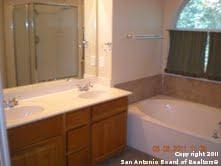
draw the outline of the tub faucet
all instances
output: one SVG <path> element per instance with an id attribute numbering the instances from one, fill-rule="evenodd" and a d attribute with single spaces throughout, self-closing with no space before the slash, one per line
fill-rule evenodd
<path id="1" fill-rule="evenodd" d="M 3 100 L 4 109 L 5 108 L 12 108 L 18 105 L 19 103 L 18 99 L 15 97 L 12 98 L 8 100 Z"/>
<path id="2" fill-rule="evenodd" d="M 215 130 L 214 129 L 212 137 L 215 139 L 218 139 L 219 138 L 218 133 L 218 132 L 219 131 Z"/>
<path id="3" fill-rule="evenodd" d="M 215 139 L 221 139 L 221 122 L 218 122 L 218 128 L 213 131 L 213 135 L 211 136 Z"/>

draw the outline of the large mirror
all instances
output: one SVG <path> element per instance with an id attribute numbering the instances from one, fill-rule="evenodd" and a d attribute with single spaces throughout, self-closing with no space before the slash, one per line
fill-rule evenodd
<path id="1" fill-rule="evenodd" d="M 17 86 L 21 86 L 54 80 L 69 78 L 73 78 L 80 79 L 85 77 L 96 76 L 97 64 L 97 31 L 96 0 L 58 0 L 46 1 L 22 0 L 18 2 L 11 0 L 5 0 L 4 5 L 4 48 L 4 58 L 3 75 L 4 88 L 8 88 Z"/>

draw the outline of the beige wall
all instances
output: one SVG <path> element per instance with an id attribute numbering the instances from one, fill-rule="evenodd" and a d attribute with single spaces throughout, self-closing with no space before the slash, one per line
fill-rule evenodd
<path id="1" fill-rule="evenodd" d="M 110 43 L 111 45 L 112 41 L 112 32 L 113 34 L 112 27 L 112 14 L 113 14 L 112 10 L 113 0 L 98 0 L 98 77 L 99 77 L 109 82 L 111 79 L 111 75 L 112 71 L 111 67 L 112 59 L 112 52 L 111 47 L 109 47 L 105 44 Z"/>
<path id="2" fill-rule="evenodd" d="M 125 37 L 128 33 L 143 34 L 154 34 L 161 35 L 162 33 L 163 1 L 159 0 L 114 0 L 113 9 L 113 43 L 112 66 L 112 84 L 116 84 L 130 81 L 150 76 L 156 75 L 161 73 L 161 69 L 162 51 L 162 40 L 129 40 Z"/>
<path id="3" fill-rule="evenodd" d="M 85 34 L 85 39 L 88 43 L 88 44 L 85 49 L 85 77 L 96 76 L 97 72 L 97 29 L 96 31 L 97 25 L 97 14 L 96 10 L 97 8 L 97 4 L 96 0 L 84 0 L 84 18 Z"/>

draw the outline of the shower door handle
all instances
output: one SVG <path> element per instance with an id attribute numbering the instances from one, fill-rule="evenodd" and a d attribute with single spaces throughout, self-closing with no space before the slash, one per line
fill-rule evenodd
<path id="1" fill-rule="evenodd" d="M 36 45 L 40 43 L 40 39 L 39 36 L 35 35 L 35 43 Z"/>
<path id="2" fill-rule="evenodd" d="M 81 43 L 80 45 L 79 43 L 79 48 L 88 48 L 89 42 L 85 40 L 84 39 Z"/>

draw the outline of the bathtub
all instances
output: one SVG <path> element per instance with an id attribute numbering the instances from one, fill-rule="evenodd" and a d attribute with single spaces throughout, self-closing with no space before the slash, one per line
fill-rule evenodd
<path id="1" fill-rule="evenodd" d="M 164 96 L 156 96 L 156 97 L 138 102 L 129 106 L 128 119 L 128 132 L 127 141 L 129 146 L 164 160 L 170 161 L 171 160 L 180 160 L 185 159 L 193 161 L 218 161 L 221 166 L 221 139 L 216 139 L 212 137 L 215 129 L 218 131 L 219 136 L 221 136 L 219 123 L 221 120 L 221 109 L 211 107 L 183 100 L 176 99 Z M 199 151 L 203 152 L 207 153 L 199 153 Z M 199 158 L 198 155 L 202 155 Z"/>

